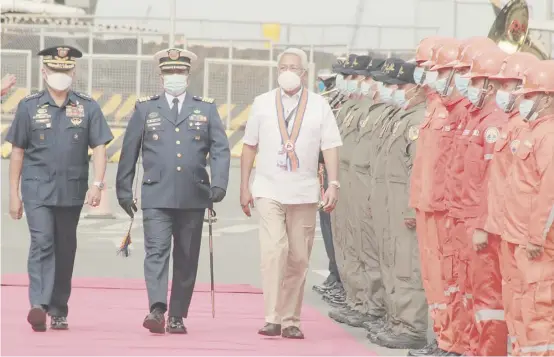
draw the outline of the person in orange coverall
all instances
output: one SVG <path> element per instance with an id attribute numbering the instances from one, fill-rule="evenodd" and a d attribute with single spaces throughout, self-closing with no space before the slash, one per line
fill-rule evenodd
<path id="1" fill-rule="evenodd" d="M 500 235 L 490 235 L 484 230 L 488 209 L 487 201 L 490 164 L 494 155 L 494 146 L 500 137 L 500 131 L 508 124 L 508 115 L 496 105 L 496 93 L 501 84 L 501 80 L 490 78 L 497 74 L 507 56 L 505 52 L 496 47 L 480 54 L 473 58 L 470 70 L 465 77 L 470 78 L 470 85 L 468 89 L 468 98 L 476 108 L 466 126 L 466 130 L 471 130 L 467 137 L 468 144 L 464 159 L 463 182 L 461 198 L 463 214 L 468 239 L 463 250 L 463 255 L 469 258 L 467 268 L 468 278 L 464 287 L 466 294 L 471 294 L 473 298 L 473 328 L 472 333 L 477 344 L 470 344 L 470 351 L 466 353 L 477 356 L 503 356 L 507 354 L 507 338 L 508 332 L 504 316 L 502 297 L 502 281 L 499 258 L 500 246 Z"/>
<path id="2" fill-rule="evenodd" d="M 516 331 L 520 355 L 547 356 L 554 356 L 554 231 L 552 225 L 554 216 L 554 61 L 541 61 L 530 68 L 524 75 L 523 88 L 514 93 L 525 95 L 518 106 L 520 114 L 528 124 L 529 130 L 522 133 L 519 138 L 519 144 L 514 146 L 514 155 L 513 162 L 508 173 L 505 194 L 502 236 L 507 240 L 516 239 L 523 244 L 516 247 L 514 254 L 518 268 L 525 277 L 521 302 L 521 314 L 525 331 Z"/>
<path id="3" fill-rule="evenodd" d="M 488 77 L 492 80 L 500 80 L 500 86 L 496 94 L 496 105 L 508 115 L 508 122 L 500 130 L 500 137 L 494 145 L 493 158 L 490 164 L 488 185 L 487 210 L 484 214 L 484 231 L 495 240 L 502 234 L 501 223 L 507 173 L 510 171 L 513 158 L 513 152 L 519 144 L 519 137 L 528 127 L 519 114 L 518 106 L 522 96 L 516 96 L 512 93 L 522 84 L 524 71 L 530 69 L 538 63 L 539 59 L 530 53 L 518 52 L 505 58 L 498 74 Z M 501 236 L 500 251 L 500 268 L 503 282 L 502 287 L 502 294 L 504 313 L 512 348 L 512 355 L 519 355 L 519 342 L 516 338 L 517 331 L 524 335 L 525 328 L 521 316 L 521 300 L 524 277 L 517 268 L 514 255 L 517 246 L 525 243 L 520 240 L 510 239 L 505 236 Z M 488 236 L 481 236 L 485 239 L 480 244 L 485 247 L 489 244 Z"/>
<path id="4" fill-rule="evenodd" d="M 432 194 L 435 171 L 428 168 L 433 166 L 434 157 L 437 152 L 435 139 L 429 125 L 433 121 L 441 121 L 448 116 L 439 95 L 428 85 L 435 82 L 434 73 L 427 71 L 432 59 L 433 49 L 437 49 L 444 44 L 456 40 L 438 37 L 429 37 L 421 41 L 417 47 L 415 60 L 418 66 L 414 72 L 414 79 L 417 85 L 422 85 L 427 95 L 427 105 L 423 121 L 419 129 L 417 149 L 410 179 L 410 206 L 416 210 L 416 220 L 415 224 L 417 233 L 420 256 L 422 279 L 435 334 L 438 337 L 442 329 L 441 323 L 444 319 L 440 314 L 445 312 L 446 305 L 444 299 L 440 268 L 439 247 L 436 230 L 436 225 L 433 219 Z M 437 350 L 437 340 L 432 340 L 428 345 L 421 349 L 409 351 L 408 356 L 415 356 L 434 355 Z"/>
<path id="5" fill-rule="evenodd" d="M 439 346 L 442 355 L 460 355 L 469 350 L 469 334 L 471 330 L 471 314 L 468 310 L 468 296 L 464 295 L 462 288 L 466 279 L 467 258 L 462 253 L 463 243 L 467 240 L 461 207 L 460 196 L 462 183 L 461 178 L 463 170 L 463 158 L 467 143 L 464 139 L 467 135 L 466 127 L 469 116 L 469 111 L 472 105 L 466 100 L 455 101 L 462 95 L 467 95 L 469 80 L 462 76 L 469 71 L 471 60 L 475 55 L 482 52 L 488 48 L 496 48 L 496 44 L 491 40 L 485 37 L 475 37 L 463 41 L 456 52 L 456 48 L 448 48 L 440 51 L 444 67 L 437 66 L 437 70 L 441 69 L 440 80 L 436 86 L 449 96 L 443 98 L 447 101 L 448 123 L 441 128 L 446 132 L 444 140 L 450 143 L 450 150 L 451 154 L 447 159 L 445 170 L 441 175 L 445 180 L 443 199 L 447 212 L 445 217 L 439 214 L 438 232 L 441 243 L 441 256 L 442 276 L 444 289 L 443 293 L 447 300 L 446 321 L 439 338 Z M 454 79 L 455 88 L 449 90 Z"/>

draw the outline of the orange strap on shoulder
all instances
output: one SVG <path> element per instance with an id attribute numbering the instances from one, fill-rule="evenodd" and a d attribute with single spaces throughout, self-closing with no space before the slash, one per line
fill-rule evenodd
<path id="1" fill-rule="evenodd" d="M 280 90 L 276 90 L 276 105 L 279 127 L 282 140 L 283 149 L 287 152 L 287 166 L 289 171 L 296 171 L 299 166 L 299 161 L 295 151 L 295 144 L 298 138 L 307 104 L 308 98 L 308 90 L 303 89 L 296 111 L 295 119 L 290 137 L 289 136 L 285 120 L 281 94 Z"/>

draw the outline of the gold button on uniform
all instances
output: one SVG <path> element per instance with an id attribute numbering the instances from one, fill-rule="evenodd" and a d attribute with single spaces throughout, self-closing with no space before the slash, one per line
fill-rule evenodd
<path id="1" fill-rule="evenodd" d="M 180 143 L 179 139 L 178 141 L 177 139 L 176 144 L 179 145 Z"/>
<path id="2" fill-rule="evenodd" d="M 181 130 L 179 128 L 175 128 L 175 131 L 178 132 Z"/>
<path id="3" fill-rule="evenodd" d="M 177 156 L 179 158 L 181 158 L 182 154 L 180 153 L 178 153 Z"/>
<path id="4" fill-rule="evenodd" d="M 177 168 L 177 171 L 181 171 L 181 167 L 179 165 Z"/>

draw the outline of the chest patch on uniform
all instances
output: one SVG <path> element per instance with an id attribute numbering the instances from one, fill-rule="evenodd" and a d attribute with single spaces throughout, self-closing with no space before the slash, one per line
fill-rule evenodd
<path id="1" fill-rule="evenodd" d="M 515 154 L 519 146 L 520 142 L 519 140 L 513 140 L 510 144 L 510 149 L 513 155 L 514 154 Z"/>
<path id="2" fill-rule="evenodd" d="M 37 110 L 37 114 L 45 114 L 47 113 L 47 109 L 45 108 L 41 108 Z"/>
<path id="3" fill-rule="evenodd" d="M 498 128 L 494 127 L 490 127 L 486 129 L 484 134 L 485 138 L 485 141 L 490 144 L 495 143 L 498 139 L 500 135 Z"/>
<path id="4" fill-rule="evenodd" d="M 74 126 L 78 126 L 82 123 L 82 119 L 77 117 L 73 117 L 75 118 L 71 118 L 71 121 Z"/>
<path id="5" fill-rule="evenodd" d="M 419 135 L 419 128 L 416 126 L 411 126 L 408 131 L 408 138 L 412 141 L 414 141 L 418 139 Z"/>
<path id="6" fill-rule="evenodd" d="M 449 125 L 445 125 L 443 128 L 444 131 L 446 132 L 450 132 L 451 130 L 451 126 Z"/>
<path id="7" fill-rule="evenodd" d="M 155 112 L 151 112 L 153 113 L 148 114 L 148 118 L 155 118 L 159 117 L 159 113 Z"/>
<path id="8" fill-rule="evenodd" d="M 84 117 L 84 106 L 82 105 L 70 105 L 66 107 L 66 116 L 69 117 L 76 117 L 80 118 Z"/>
<path id="9" fill-rule="evenodd" d="M 190 120 L 194 122 L 201 123 L 206 122 L 208 121 L 206 116 L 202 115 L 200 115 L 200 111 L 197 111 L 199 112 L 190 116 Z"/>
<path id="10" fill-rule="evenodd" d="M 480 131 L 478 130 L 474 130 L 472 135 L 475 136 L 479 136 L 480 135 Z"/>

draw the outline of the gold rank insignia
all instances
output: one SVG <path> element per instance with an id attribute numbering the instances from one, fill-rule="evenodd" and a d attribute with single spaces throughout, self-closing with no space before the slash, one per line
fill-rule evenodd
<path id="1" fill-rule="evenodd" d="M 159 95 L 154 95 L 152 96 L 147 96 L 141 97 L 137 99 L 137 102 L 141 102 L 140 103 L 152 100 L 158 99 L 159 97 Z"/>
<path id="2" fill-rule="evenodd" d="M 394 71 L 395 70 L 395 66 L 394 63 L 387 63 L 383 71 L 388 74 L 389 73 Z"/>
<path id="3" fill-rule="evenodd" d="M 352 67 L 359 65 L 358 64 L 357 59 L 355 59 L 352 65 Z"/>
<path id="4" fill-rule="evenodd" d="M 400 75 L 404 74 L 403 67 L 401 67 L 398 73 L 398 76 L 402 76 Z"/>
<path id="5" fill-rule="evenodd" d="M 419 128 L 416 126 L 411 126 L 409 129 L 408 134 L 408 138 L 412 141 L 414 141 L 418 139 L 419 135 Z"/>
<path id="6" fill-rule="evenodd" d="M 171 60 L 175 60 L 179 59 L 180 53 L 178 50 L 174 49 L 170 49 L 168 52 L 168 56 Z"/>
<path id="7" fill-rule="evenodd" d="M 71 121 L 74 126 L 78 126 L 82 123 L 82 119 L 80 118 L 71 118 Z"/>
<path id="8" fill-rule="evenodd" d="M 193 113 L 195 114 L 199 114 L 202 112 L 198 109 L 194 109 Z"/>
<path id="9" fill-rule="evenodd" d="M 495 127 L 491 127 L 486 129 L 484 134 L 485 138 L 485 141 L 490 144 L 495 143 L 498 139 L 500 134 L 499 130 Z"/>
<path id="10" fill-rule="evenodd" d="M 204 97 L 194 96 L 193 99 L 199 101 L 205 102 L 210 104 L 214 103 L 214 99 L 212 98 Z"/>

